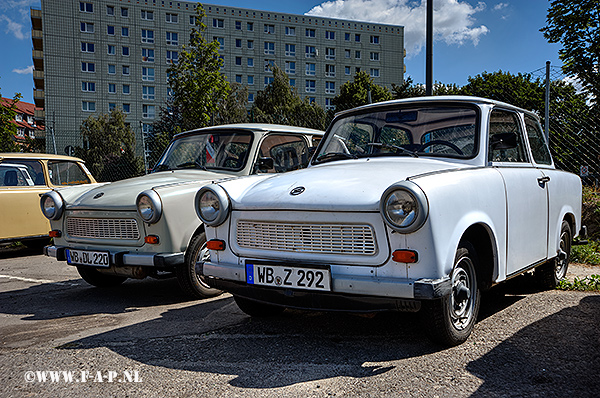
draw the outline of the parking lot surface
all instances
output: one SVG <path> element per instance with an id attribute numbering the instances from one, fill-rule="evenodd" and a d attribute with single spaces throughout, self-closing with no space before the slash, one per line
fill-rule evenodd
<path id="1" fill-rule="evenodd" d="M 175 279 L 128 281 L 118 288 L 100 289 L 88 285 L 80 279 L 74 267 L 23 249 L 0 252 L 0 397 L 50 396 L 57 397 L 103 396 L 186 397 L 363 397 L 597 397 L 600 390 L 600 295 L 596 292 L 538 291 L 531 287 L 527 277 L 520 277 L 496 293 L 483 297 L 480 317 L 473 334 L 465 344 L 449 349 L 431 344 L 419 325 L 417 314 L 385 313 L 363 315 L 296 311 L 288 310 L 278 317 L 263 319 L 251 318 L 241 312 L 228 293 L 214 299 L 190 301 L 180 292 Z M 572 272 L 579 276 L 599 272 L 597 268 L 571 266 Z"/>

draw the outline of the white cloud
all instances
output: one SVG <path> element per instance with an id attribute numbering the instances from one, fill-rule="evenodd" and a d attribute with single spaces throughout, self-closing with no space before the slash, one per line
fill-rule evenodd
<path id="1" fill-rule="evenodd" d="M 11 71 L 18 74 L 33 74 L 34 67 L 35 66 L 31 65 L 21 69 L 16 68 Z"/>
<path id="2" fill-rule="evenodd" d="M 16 22 L 11 19 L 5 15 L 0 16 L 0 21 L 5 22 L 6 24 L 5 32 L 14 35 L 17 39 L 22 40 L 26 39 L 29 36 L 23 32 L 24 28 L 24 25 Z"/>
<path id="3" fill-rule="evenodd" d="M 498 11 L 506 8 L 510 5 L 507 3 L 498 3 L 497 5 L 493 7 L 493 10 L 496 11 Z"/>
<path id="4" fill-rule="evenodd" d="M 323 3 L 311 9 L 307 14 L 326 17 L 358 20 L 377 23 L 400 25 L 404 26 L 405 46 L 408 58 L 417 55 L 425 45 L 426 27 L 425 21 L 426 15 L 426 2 L 414 0 L 332 0 Z M 489 30 L 485 25 L 475 26 L 474 14 L 485 9 L 485 3 L 480 2 L 474 7 L 465 1 L 455 0 L 437 0 L 434 4 L 434 35 L 436 40 L 442 40 L 449 44 L 460 45 L 470 42 L 476 46 L 481 36 L 486 34 Z"/>

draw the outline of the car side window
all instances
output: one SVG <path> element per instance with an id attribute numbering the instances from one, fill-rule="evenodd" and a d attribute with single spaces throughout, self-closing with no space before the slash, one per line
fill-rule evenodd
<path id="1" fill-rule="evenodd" d="M 533 158 L 537 164 L 550 165 L 552 164 L 552 160 L 550 154 L 540 123 L 534 118 L 528 115 L 525 115 L 525 124 L 527 133 L 527 137 L 531 148 Z"/>
<path id="2" fill-rule="evenodd" d="M 19 159 L 6 159 L 7 162 L 18 164 L 22 165 L 26 167 L 35 185 L 47 185 L 45 179 L 43 170 L 42 165 L 39 161 L 35 160 Z"/>
<path id="3" fill-rule="evenodd" d="M 0 167 L 0 186 L 3 187 L 28 186 L 30 185 L 25 177 L 21 171 L 15 168 L 9 167 Z"/>
<path id="4" fill-rule="evenodd" d="M 255 172 L 270 173 L 279 173 L 304 168 L 308 164 L 309 158 L 309 149 L 305 140 L 301 137 L 293 135 L 277 134 L 272 134 L 265 137 L 259 148 L 259 158 L 255 167 Z M 272 159 L 272 167 L 270 161 L 264 159 Z"/>
<path id="5" fill-rule="evenodd" d="M 488 160 L 492 162 L 527 162 L 521 131 L 519 119 L 516 113 L 504 110 L 494 109 L 490 115 L 489 136 L 489 149 Z"/>
<path id="6" fill-rule="evenodd" d="M 48 163 L 48 168 L 51 181 L 53 185 L 70 185 L 90 183 L 89 179 L 77 162 L 59 160 L 61 161 L 50 160 Z"/>

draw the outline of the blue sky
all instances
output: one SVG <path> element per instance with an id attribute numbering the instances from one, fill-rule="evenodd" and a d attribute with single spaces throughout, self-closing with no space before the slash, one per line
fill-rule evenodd
<path id="1" fill-rule="evenodd" d="M 483 72 L 506 71 L 513 73 L 528 73 L 544 67 L 547 60 L 554 66 L 561 66 L 558 56 L 560 45 L 547 43 L 539 29 L 544 26 L 549 2 L 544 0 L 434 0 L 434 21 L 435 31 L 434 54 L 434 80 L 444 83 L 455 83 L 460 86 L 466 84 L 469 76 L 475 76 Z M 407 52 L 405 78 L 410 77 L 417 83 L 425 82 L 425 1 L 415 0 L 345 0 L 325 1 L 303 0 L 288 1 L 274 0 L 255 0 L 251 2 L 236 0 L 213 0 L 208 3 L 229 6 L 247 7 L 255 9 L 296 14 L 307 14 L 405 25 L 405 45 Z M 0 63 L 0 91 L 3 97 L 12 97 L 16 91 L 22 93 L 24 101 L 33 102 L 33 82 L 32 75 L 30 7 L 40 8 L 40 0 L 0 0 L 0 51 L 2 55 Z"/>

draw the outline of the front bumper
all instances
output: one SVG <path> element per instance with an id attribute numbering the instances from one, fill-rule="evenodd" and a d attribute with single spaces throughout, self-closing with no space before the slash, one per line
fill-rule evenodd
<path id="1" fill-rule="evenodd" d="M 145 266 L 161 268 L 170 268 L 184 263 L 184 253 L 131 253 L 127 251 L 122 251 L 120 252 L 110 252 L 111 260 L 111 264 L 116 267 L 135 266 Z M 55 258 L 59 261 L 66 261 L 67 259 L 65 251 L 70 248 L 68 247 L 56 246 L 53 245 L 44 247 L 44 255 Z"/>

